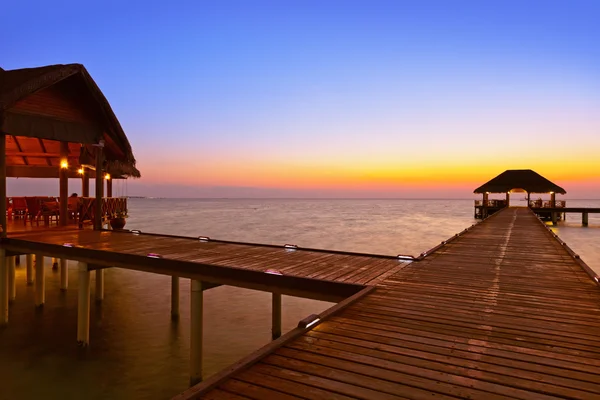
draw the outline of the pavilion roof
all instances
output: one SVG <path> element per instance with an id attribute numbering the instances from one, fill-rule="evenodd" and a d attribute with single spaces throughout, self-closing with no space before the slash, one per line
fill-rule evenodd
<path id="1" fill-rule="evenodd" d="M 474 190 L 474 193 L 505 193 L 515 189 L 522 189 L 529 193 L 546 193 L 553 192 L 562 194 L 566 194 L 565 190 L 534 171 L 529 169 L 522 170 L 508 170 L 502 173 L 481 186 Z"/>
<path id="2" fill-rule="evenodd" d="M 0 128 L 16 142 L 25 164 L 28 164 L 26 151 L 21 151 L 17 138 L 22 141 L 28 137 L 38 139 L 41 147 L 45 151 L 44 141 L 62 141 L 81 144 L 81 154 L 92 152 L 93 146 L 101 140 L 105 141 L 105 159 L 113 174 L 136 177 L 140 177 L 130 143 L 108 101 L 82 64 L 60 64 L 39 67 L 10 70 L 0 69 Z M 93 123 L 86 121 L 63 121 L 51 114 L 53 105 L 48 106 L 49 113 L 46 115 L 41 105 L 42 112 L 19 111 L 18 106 L 30 96 L 55 86 L 59 91 L 77 94 L 80 104 L 73 100 L 75 108 L 79 107 L 92 116 Z M 40 150 L 35 149 L 36 154 L 43 155 Z"/>

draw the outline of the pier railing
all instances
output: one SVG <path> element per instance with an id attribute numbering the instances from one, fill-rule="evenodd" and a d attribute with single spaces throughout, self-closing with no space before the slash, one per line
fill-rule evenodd
<path id="1" fill-rule="evenodd" d="M 539 199 L 537 200 L 530 200 L 529 205 L 530 208 L 564 208 L 566 207 L 566 201 L 564 200 L 559 200 L 555 201 L 555 206 L 553 207 L 551 201 L 546 201 Z"/>
<path id="2" fill-rule="evenodd" d="M 118 216 L 122 216 L 127 215 L 127 198 L 102 198 L 102 219 L 103 223 L 108 222 L 109 220 Z M 78 209 L 78 222 L 80 229 L 87 222 L 93 222 L 95 210 L 96 198 L 90 197 L 82 197 L 79 202 Z"/>
<path id="3" fill-rule="evenodd" d="M 506 206 L 506 200 L 500 200 L 492 199 L 487 201 L 479 200 L 475 200 L 475 207 L 482 207 L 484 206 L 490 208 L 502 208 Z"/>

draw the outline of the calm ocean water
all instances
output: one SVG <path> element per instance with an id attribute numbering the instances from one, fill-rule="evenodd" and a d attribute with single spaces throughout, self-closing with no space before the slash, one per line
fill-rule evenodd
<path id="1" fill-rule="evenodd" d="M 189 344 L 189 280 L 181 280 L 181 319 L 177 324 L 170 321 L 170 277 L 117 269 L 105 272 L 105 301 L 101 304 L 92 303 L 90 349 L 82 350 L 76 347 L 77 280 L 75 264 L 70 264 L 70 290 L 65 293 L 59 292 L 59 275 L 48 268 L 46 286 L 46 304 L 42 312 L 34 310 L 33 288 L 24 284 L 24 267 L 18 268 L 17 302 L 10 307 L 10 327 L 0 332 L 0 399 L 166 399 L 187 387 Z M 377 253 L 418 255 L 473 223 L 473 201 L 469 200 L 210 200 L 130 199 L 130 215 L 126 228 L 159 233 L 197 236 L 202 235 L 220 239 L 279 244 L 292 243 L 300 246 Z M 205 377 L 214 373 L 270 341 L 270 295 L 265 293 L 229 287 L 218 287 L 205 293 Z M 589 228 L 581 228 L 581 216 L 573 214 L 556 228 L 556 232 L 593 268 L 600 272 L 600 216 L 591 215 Z M 287 297 L 283 297 L 283 331 L 293 328 L 299 319 L 329 307 L 330 303 Z M 600 207 L 600 201 L 570 201 L 568 205 Z"/>

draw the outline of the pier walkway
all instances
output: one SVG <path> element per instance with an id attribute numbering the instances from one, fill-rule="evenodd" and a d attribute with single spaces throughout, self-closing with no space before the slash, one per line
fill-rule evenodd
<path id="1" fill-rule="evenodd" d="M 181 394 L 175 399 L 399 399 L 442 399 L 457 398 L 490 399 L 510 398 L 529 399 L 600 398 L 600 291 L 591 271 L 526 208 L 506 208 L 424 258 L 374 283 L 367 294 L 330 315 L 322 315 L 320 323 L 308 328 L 300 327 L 231 367 Z"/>

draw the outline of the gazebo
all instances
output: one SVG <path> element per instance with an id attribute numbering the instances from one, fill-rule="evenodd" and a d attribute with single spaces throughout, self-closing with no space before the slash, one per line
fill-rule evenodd
<path id="1" fill-rule="evenodd" d="M 525 169 L 527 170 L 507 170 L 476 189 L 475 188 L 474 193 L 482 194 L 482 201 L 475 201 L 475 218 L 484 218 L 502 208 L 508 206 L 511 193 L 526 192 L 528 206 L 534 208 L 542 208 L 543 204 L 532 204 L 531 197 L 531 193 L 550 194 L 550 201 L 546 206 L 550 208 L 557 208 L 556 193 L 563 194 L 567 194 L 564 189 L 550 181 L 533 170 Z M 493 193 L 506 193 L 506 200 L 491 200 L 487 197 Z M 562 205 L 564 208 L 564 201 Z"/>
<path id="2" fill-rule="evenodd" d="M 125 179 L 129 177 L 140 177 L 129 141 L 107 100 L 82 64 L 66 64 L 11 70 L 0 69 L 0 198 L 6 198 L 6 177 L 58 178 L 60 187 L 59 212 L 59 225 L 66 225 L 68 221 L 67 214 L 68 178 L 81 178 L 83 199 L 88 199 L 89 215 L 93 218 L 95 230 L 102 228 L 103 208 L 104 181 L 107 182 L 107 196 L 112 198 L 112 179 Z M 0 201 L 0 221 L 3 237 L 7 232 L 7 201 Z M 89 178 L 95 179 L 95 199 L 89 199 Z"/>

